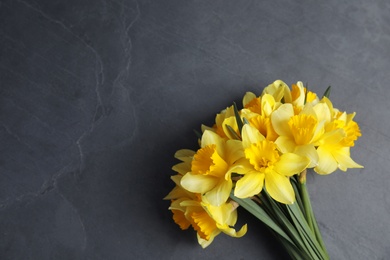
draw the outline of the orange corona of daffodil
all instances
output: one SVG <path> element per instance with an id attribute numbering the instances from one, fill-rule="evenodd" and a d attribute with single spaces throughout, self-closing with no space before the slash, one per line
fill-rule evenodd
<path id="1" fill-rule="evenodd" d="M 310 161 L 308 158 L 292 153 L 280 153 L 275 143 L 266 139 L 257 129 L 250 125 L 246 124 L 242 130 L 242 141 L 245 155 L 245 159 L 240 160 L 240 163 L 245 170 L 242 178 L 238 180 L 234 191 L 234 195 L 239 198 L 248 198 L 260 193 L 263 188 L 264 183 L 267 191 L 273 199 L 285 204 L 292 204 L 295 200 L 295 195 L 289 179 L 290 176 L 300 173 L 309 165 Z"/>

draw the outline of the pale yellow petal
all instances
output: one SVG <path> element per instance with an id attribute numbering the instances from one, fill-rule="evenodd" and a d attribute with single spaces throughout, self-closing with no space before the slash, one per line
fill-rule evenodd
<path id="1" fill-rule="evenodd" d="M 242 144 L 242 142 L 237 140 L 229 140 L 226 142 L 225 151 L 226 149 L 225 154 L 226 156 L 225 161 L 229 164 L 227 165 L 231 165 L 235 162 L 241 158 L 245 157 L 244 150 Z"/>
<path id="2" fill-rule="evenodd" d="M 264 181 L 264 174 L 262 173 L 249 173 L 244 175 L 241 179 L 237 181 L 236 186 L 234 191 L 234 195 L 239 198 L 248 198 L 260 193 L 263 187 Z"/>
<path id="3" fill-rule="evenodd" d="M 338 168 L 339 166 L 340 170 L 345 171 L 349 168 L 363 168 L 365 167 L 357 163 L 350 157 L 349 148 L 350 147 L 344 147 L 334 151 L 333 154 L 334 157 L 338 163 Z"/>
<path id="4" fill-rule="evenodd" d="M 296 144 L 293 138 L 291 138 L 287 136 L 280 136 L 276 139 L 275 143 L 280 151 L 283 153 L 291 152 L 295 152 L 294 151 L 296 147 Z"/>
<path id="5" fill-rule="evenodd" d="M 172 169 L 173 170 L 181 174 L 182 175 L 186 174 L 186 173 L 191 171 L 191 163 L 189 162 L 181 162 L 183 163 L 179 163 L 173 166 Z"/>
<path id="6" fill-rule="evenodd" d="M 243 107 L 244 107 L 251 101 L 255 98 L 256 98 L 256 95 L 254 93 L 250 92 L 246 92 L 246 93 L 243 98 Z"/>
<path id="7" fill-rule="evenodd" d="M 215 129 L 213 128 L 202 124 L 201 127 L 202 134 L 205 130 L 215 131 Z"/>
<path id="8" fill-rule="evenodd" d="M 255 170 L 254 169 L 254 168 L 246 158 L 241 158 L 232 166 L 231 166 L 229 170 L 226 174 L 227 176 L 224 178 L 230 177 L 230 173 L 245 174 Z"/>
<path id="9" fill-rule="evenodd" d="M 317 118 L 317 119 L 320 123 L 321 121 L 330 122 L 331 118 L 331 112 L 327 104 L 325 103 L 317 103 L 313 108 L 316 114 Z"/>
<path id="10" fill-rule="evenodd" d="M 300 107 L 302 107 L 304 105 L 305 95 L 304 86 L 302 82 L 300 81 L 298 81 L 296 85 L 294 85 L 298 87 L 297 91 L 300 92 L 297 94 L 299 95 L 294 98 L 296 98 L 293 102 L 294 105 Z"/>
<path id="11" fill-rule="evenodd" d="M 263 91 L 263 95 L 267 93 L 267 94 L 271 94 L 275 99 L 275 101 L 280 102 L 283 97 L 286 103 L 287 102 L 291 102 L 291 94 L 288 86 L 287 85 L 287 84 L 280 80 L 276 80 L 271 84 L 266 87 Z"/>
<path id="12" fill-rule="evenodd" d="M 274 109 L 275 104 L 275 100 L 273 96 L 268 94 L 264 94 L 261 99 L 261 110 L 263 114 L 267 117 L 269 117 L 273 111 Z"/>
<path id="13" fill-rule="evenodd" d="M 179 150 L 175 153 L 174 157 L 184 162 L 186 162 L 191 161 L 193 156 L 194 156 L 195 152 L 193 150 L 185 149 L 180 149 L 182 150 Z"/>
<path id="14" fill-rule="evenodd" d="M 208 175 L 207 176 L 203 175 L 199 175 L 188 173 L 181 178 L 181 186 L 185 189 L 191 192 L 198 193 L 205 193 L 209 191 L 217 185 L 219 180 L 215 177 Z"/>
<path id="15" fill-rule="evenodd" d="M 209 191 L 204 195 L 208 203 L 209 203 L 214 206 L 219 206 L 226 202 L 230 195 L 232 188 L 232 181 L 230 180 L 225 180 L 223 179 L 212 189 Z"/>
<path id="16" fill-rule="evenodd" d="M 314 143 L 316 146 L 329 145 L 334 145 L 339 143 L 346 135 L 346 133 L 344 129 L 340 128 L 324 133 L 318 141 Z"/>
<path id="17" fill-rule="evenodd" d="M 265 137 L 254 127 L 248 124 L 245 124 L 242 129 L 242 144 L 244 149 L 249 147 L 254 143 L 260 142 L 261 141 L 265 139 Z"/>
<path id="18" fill-rule="evenodd" d="M 201 146 L 202 148 L 208 146 L 206 145 L 210 145 L 215 144 L 217 148 L 217 151 L 219 155 L 223 156 L 223 150 L 224 140 L 217 134 L 211 131 L 207 130 L 203 133 L 201 141 Z"/>
<path id="19" fill-rule="evenodd" d="M 291 117 L 294 116 L 294 112 L 293 107 L 291 104 L 283 104 L 276 110 L 272 113 L 271 118 L 272 125 L 276 133 L 280 135 L 287 136 L 292 136 L 288 123 Z"/>
<path id="20" fill-rule="evenodd" d="M 275 172 L 271 172 L 266 174 L 265 179 L 265 186 L 267 191 L 272 198 L 277 201 L 281 203 L 287 204 L 291 204 L 294 203 L 295 199 L 295 194 L 292 186 L 290 182 L 289 177 L 283 176 Z"/>
<path id="21" fill-rule="evenodd" d="M 171 200 L 180 198 L 184 197 L 188 197 L 188 192 L 187 192 L 182 188 L 178 186 L 175 186 L 171 191 L 165 198 L 164 196 L 164 200 Z"/>
<path id="22" fill-rule="evenodd" d="M 317 152 L 317 151 L 314 146 L 315 145 L 310 144 L 306 145 L 296 146 L 295 153 L 301 156 L 303 156 L 309 158 L 310 162 L 310 164 L 306 167 L 311 168 L 317 166 L 319 158 Z"/>
<path id="23" fill-rule="evenodd" d="M 224 203 L 219 206 L 215 206 L 210 204 L 205 203 L 201 203 L 206 209 L 210 216 L 218 223 L 222 225 L 227 224 L 229 224 L 228 222 L 232 215 L 235 216 L 237 215 L 235 208 L 232 203 Z M 235 221 L 234 223 L 230 223 L 231 226 L 235 224 Z M 233 216 L 233 219 L 237 220 L 237 218 Z"/>
<path id="24" fill-rule="evenodd" d="M 171 180 L 178 186 L 180 186 L 180 182 L 182 177 L 184 176 L 180 174 L 178 174 L 176 175 L 171 176 Z"/>
<path id="25" fill-rule="evenodd" d="M 291 176 L 297 174 L 298 174 L 304 170 L 309 165 L 310 161 L 310 159 L 306 157 L 298 155 L 294 153 L 286 153 L 282 155 L 281 155 L 278 161 L 275 165 L 274 170 L 278 173 L 285 176 Z"/>
<path id="26" fill-rule="evenodd" d="M 209 246 L 213 241 L 216 236 L 222 232 L 218 229 L 217 230 L 213 232 L 209 239 L 210 240 L 208 240 L 201 238 L 199 234 L 197 234 L 198 243 L 200 244 L 203 249 Z"/>
<path id="27" fill-rule="evenodd" d="M 225 118 L 222 124 L 222 127 L 225 134 L 229 139 L 236 139 L 235 137 L 228 128 L 229 125 L 234 131 L 235 131 L 238 136 L 240 136 L 239 133 L 237 122 L 235 116 L 230 116 L 232 117 Z"/>
<path id="28" fill-rule="evenodd" d="M 235 229 L 230 227 L 226 225 L 225 226 L 221 226 L 217 224 L 217 227 L 224 233 L 232 237 L 238 238 L 241 237 L 246 234 L 247 230 L 247 224 L 243 225 L 241 229 L 237 232 Z"/>
<path id="29" fill-rule="evenodd" d="M 333 156 L 331 151 L 331 147 L 329 150 L 326 146 L 321 146 L 317 148 L 317 152 L 319 157 L 318 164 L 314 169 L 318 174 L 329 174 L 333 172 L 337 169 L 338 165 L 336 160 Z"/>

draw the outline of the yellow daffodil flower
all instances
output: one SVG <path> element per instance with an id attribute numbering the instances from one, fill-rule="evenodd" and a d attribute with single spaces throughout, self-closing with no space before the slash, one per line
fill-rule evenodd
<path id="1" fill-rule="evenodd" d="M 286 102 L 291 102 L 291 94 L 289 88 L 287 84 L 280 80 L 276 80 L 271 84 L 264 88 L 262 95 L 267 94 L 269 94 L 273 96 L 276 102 L 280 102 L 283 100 L 282 99 Z"/>
<path id="2" fill-rule="evenodd" d="M 358 124 L 353 119 L 356 113 L 349 114 L 337 111 L 332 121 L 329 122 L 325 127 L 326 132 L 323 137 L 318 142 L 317 152 L 319 156 L 319 160 L 318 165 L 313 169 L 320 174 L 329 174 L 338 169 L 345 171 L 349 168 L 364 168 L 363 166 L 355 162 L 350 156 L 350 147 L 354 146 L 354 142 L 361 136 L 361 133 Z"/>
<path id="3" fill-rule="evenodd" d="M 258 129 L 262 135 L 266 137 L 266 139 L 271 141 L 275 141 L 278 136 L 274 130 L 272 125 L 270 116 L 275 109 L 281 105 L 281 102 L 276 102 L 273 96 L 269 94 L 265 94 L 261 97 L 257 97 L 251 92 L 247 92 L 244 97 L 243 100 L 244 109 L 240 111 L 242 111 L 243 117 L 247 118 L 251 125 Z M 248 111 L 250 112 L 243 113 L 243 111 Z"/>
<path id="4" fill-rule="evenodd" d="M 219 206 L 226 202 L 229 196 L 233 186 L 231 176 L 231 172 L 242 172 L 242 166 L 234 164 L 238 159 L 243 157 L 243 151 L 241 142 L 237 140 L 228 140 L 224 139 L 217 134 L 209 130 L 205 130 L 202 136 L 201 143 L 201 147 L 192 158 L 191 165 L 191 171 L 187 172 L 182 179 L 181 184 L 184 188 L 191 192 L 202 194 L 211 205 Z"/>
<path id="5" fill-rule="evenodd" d="M 277 109 L 272 115 L 271 118 L 272 124 L 276 132 L 279 136 L 275 142 L 281 151 L 284 153 L 288 152 L 293 153 L 310 158 L 310 168 L 315 167 L 318 163 L 318 155 L 315 146 L 315 142 L 321 137 L 324 132 L 324 126 L 325 122 L 330 120 L 330 112 L 327 105 L 323 103 L 319 103 L 314 106 L 308 102 L 300 113 L 296 116 L 292 104 L 284 104 Z"/>
<path id="6" fill-rule="evenodd" d="M 204 248 L 211 244 L 215 237 L 222 232 L 233 237 L 241 237 L 247 232 L 247 225 L 245 225 L 237 232 L 233 227 L 237 221 L 237 210 L 238 204 L 233 201 L 230 201 L 219 206 L 214 206 L 202 200 L 201 194 L 192 193 L 184 189 L 183 188 L 180 183 L 183 176 L 179 174 L 171 177 L 176 184 L 176 187 L 163 199 L 171 200 L 171 204 L 169 208 L 172 212 L 174 222 L 183 230 L 188 229 L 191 225 L 196 232 L 197 232 L 198 242 Z"/>
<path id="7" fill-rule="evenodd" d="M 287 153 L 281 154 L 275 143 L 266 139 L 257 129 L 250 125 L 244 124 L 242 131 L 242 141 L 245 157 L 238 162 L 244 169 L 243 177 L 238 180 L 234 191 L 234 195 L 239 198 L 248 198 L 260 193 L 263 188 L 264 182 L 266 190 L 273 199 L 282 203 L 291 204 L 295 201 L 295 194 L 289 179 L 290 176 L 300 173 L 309 165 L 310 161 L 308 158 L 292 153 Z"/>

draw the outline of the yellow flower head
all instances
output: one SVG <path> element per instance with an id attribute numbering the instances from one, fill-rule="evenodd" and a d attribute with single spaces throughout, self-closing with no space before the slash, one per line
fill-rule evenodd
<path id="1" fill-rule="evenodd" d="M 281 154 L 277 148 L 275 143 L 264 138 L 257 129 L 247 124 L 243 126 L 242 133 L 244 151 L 245 155 L 245 159 L 238 162 L 244 170 L 242 171 L 243 177 L 238 180 L 234 191 L 234 195 L 239 198 L 248 198 L 260 193 L 264 184 L 267 191 L 273 199 L 282 203 L 289 204 L 295 202 L 295 197 L 293 189 L 289 180 L 289 177 L 301 172 L 309 165 L 310 161 L 308 158 L 292 153 Z"/>
<path id="2" fill-rule="evenodd" d="M 317 143 L 318 146 L 317 151 L 319 158 L 318 165 L 313 169 L 320 174 L 329 174 L 338 169 L 345 171 L 349 168 L 363 168 L 363 166 L 355 162 L 350 156 L 350 147 L 354 147 L 354 143 L 361 135 L 361 133 L 358 124 L 353 119 L 355 113 L 351 114 L 342 113 L 334 109 L 334 118 L 325 125 L 325 133 L 321 139 Z"/>
<path id="3" fill-rule="evenodd" d="M 169 208 L 172 212 L 174 222 L 183 230 L 188 229 L 191 225 L 196 232 L 197 232 L 198 242 L 204 248 L 211 244 L 215 237 L 222 232 L 223 232 L 233 237 L 241 237 L 247 232 L 247 226 L 245 225 L 237 232 L 233 227 L 237 221 L 237 213 L 236 209 L 238 206 L 235 202 L 230 201 L 219 206 L 213 206 L 206 201 L 202 201 L 201 195 L 189 192 L 183 188 L 180 184 L 181 175 L 177 175 L 172 177 L 177 186 L 163 199 L 171 199 L 171 204 Z"/>
<path id="4" fill-rule="evenodd" d="M 236 161 L 243 156 L 243 151 L 241 142 L 237 140 L 228 140 L 224 139 L 217 134 L 207 129 L 202 136 L 201 143 L 201 147 L 192 158 L 191 165 L 191 170 L 185 174 L 181 181 L 181 185 L 190 192 L 202 194 L 207 200 L 211 204 L 215 206 L 219 206 L 226 202 L 229 197 L 233 185 L 230 173 L 239 171 L 240 166 L 235 164 Z"/>

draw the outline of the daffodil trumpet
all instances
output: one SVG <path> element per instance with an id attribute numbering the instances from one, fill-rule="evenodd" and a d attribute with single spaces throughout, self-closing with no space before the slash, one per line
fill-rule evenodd
<path id="1" fill-rule="evenodd" d="M 309 170 L 320 175 L 327 175 L 339 169 L 345 171 L 350 168 L 364 168 L 350 157 L 350 149 L 361 135 L 358 123 L 354 121 L 355 113 L 348 113 L 335 108 L 329 98 L 330 86 L 320 99 L 316 93 L 310 91 L 299 81 L 290 88 L 280 79 L 265 88 L 260 96 L 247 92 L 243 99 L 243 108 L 239 110 L 236 103 L 217 114 L 212 127 L 202 125 L 202 133 L 196 131 L 200 147 L 195 151 L 184 149 L 177 151 L 175 157 L 181 162 L 171 167 L 177 174 L 171 177 L 175 185 L 174 189 L 164 198 L 171 201 L 170 209 L 173 214 L 173 220 L 183 230 L 191 227 L 196 231 L 199 244 L 204 248 L 210 245 L 216 236 L 223 233 L 236 238 L 244 236 L 247 230 L 246 224 L 239 228 L 235 227 L 238 219 L 237 209 L 239 205 L 264 223 L 283 245 L 292 259 L 313 259 L 324 260 L 329 259 L 311 204 L 306 184 L 306 176 Z"/>

